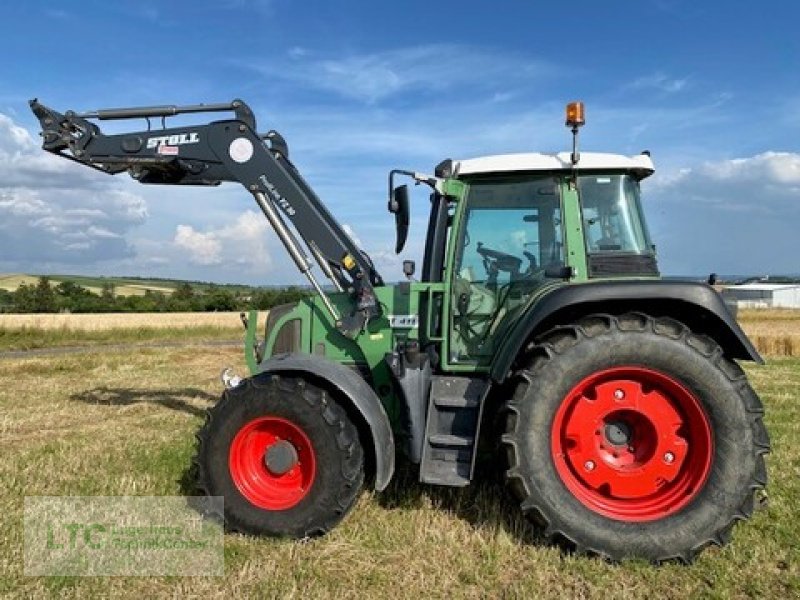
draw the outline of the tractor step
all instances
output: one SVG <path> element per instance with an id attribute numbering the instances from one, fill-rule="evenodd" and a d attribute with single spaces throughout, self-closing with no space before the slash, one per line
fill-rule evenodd
<path id="1" fill-rule="evenodd" d="M 430 445 L 440 447 L 471 447 L 473 443 L 473 437 L 465 437 L 456 435 L 440 434 L 436 434 L 429 437 L 429 441 Z"/>
<path id="2" fill-rule="evenodd" d="M 432 376 L 431 384 L 431 402 L 429 402 L 425 437 L 420 470 L 420 480 L 425 483 L 452 486 L 467 486 L 471 480 L 474 468 L 474 461 L 484 397 L 489 387 L 489 382 L 484 379 L 468 377 Z"/>
<path id="3" fill-rule="evenodd" d="M 437 407 L 456 408 L 473 408 L 478 406 L 481 398 L 475 397 L 466 398 L 462 397 L 443 397 L 441 398 L 434 398 L 434 401 Z"/>

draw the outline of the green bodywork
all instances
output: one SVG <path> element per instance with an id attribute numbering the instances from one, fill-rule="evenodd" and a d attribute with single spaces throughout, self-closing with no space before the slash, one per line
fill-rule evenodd
<path id="1" fill-rule="evenodd" d="M 547 194 L 556 205 L 559 252 L 564 265 L 573 269 L 570 280 L 534 275 L 527 280 L 489 286 L 484 282 L 466 280 L 457 269 L 466 244 L 475 244 L 463 235 L 468 215 L 471 182 L 454 179 L 445 180 L 436 189 L 448 199 L 451 218 L 442 282 L 408 282 L 377 287 L 375 292 L 382 311 L 355 339 L 349 339 L 337 331 L 320 297 L 311 295 L 273 321 L 263 344 L 262 361 L 276 354 L 276 342 L 280 331 L 289 321 L 300 320 L 299 350 L 359 369 L 365 374 L 383 403 L 394 426 L 398 424 L 399 406 L 392 383 L 392 376 L 383 357 L 408 340 L 419 340 L 422 346 L 434 344 L 441 359 L 439 370 L 445 373 L 488 373 L 501 343 L 524 314 L 533 309 L 540 298 L 562 285 L 579 285 L 590 280 L 587 265 L 587 233 L 578 185 L 570 172 L 504 176 L 515 182 L 530 183 L 525 178 L 555 186 Z M 256 314 L 250 313 L 246 340 L 246 359 L 251 375 L 258 372 Z M 331 293 L 329 298 L 341 315 L 352 311 L 352 298 L 346 293 Z M 460 295 L 465 295 L 469 300 L 459 307 Z M 419 314 L 422 306 L 427 314 Z"/>
<path id="2" fill-rule="evenodd" d="M 376 287 L 377 298 L 381 308 L 382 316 L 371 321 L 365 330 L 355 339 L 350 339 L 341 334 L 334 326 L 320 298 L 315 295 L 303 300 L 273 323 L 266 336 L 263 355 L 265 360 L 273 355 L 278 332 L 289 322 L 296 319 L 300 321 L 300 348 L 305 352 L 323 357 L 338 363 L 359 368 L 368 375 L 374 389 L 382 401 L 393 424 L 397 423 L 399 411 L 388 367 L 383 358 L 399 344 L 411 339 L 434 340 L 437 336 L 432 332 L 419 332 L 419 312 L 420 300 L 444 289 L 444 285 L 414 282 Z M 257 335 L 257 315 L 254 310 L 249 317 L 246 338 L 246 359 L 252 375 L 259 371 L 255 348 Z M 351 309 L 351 299 L 347 293 L 329 294 L 330 299 L 340 313 Z M 395 327 L 390 326 L 390 319 L 396 316 L 401 318 L 394 320 Z M 409 316 L 417 317 L 409 322 Z M 430 318 L 421 321 L 431 323 Z"/>

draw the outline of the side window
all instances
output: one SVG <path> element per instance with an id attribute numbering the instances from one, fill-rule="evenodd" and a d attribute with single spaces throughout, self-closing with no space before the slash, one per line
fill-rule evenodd
<path id="1" fill-rule="evenodd" d="M 639 201 L 639 193 L 638 184 L 627 175 L 584 175 L 577 178 L 581 198 L 586 246 L 588 254 L 613 253 L 649 253 L 652 246 L 643 221 Z"/>
<path id="2" fill-rule="evenodd" d="M 538 230 L 526 225 L 525 218 L 534 215 L 536 211 L 526 210 L 506 210 L 485 208 L 469 211 L 466 218 L 463 254 L 459 276 L 472 282 L 485 282 L 490 279 L 497 283 L 509 283 L 513 276 L 517 276 L 529 266 L 525 259 L 526 255 L 534 256 L 528 251 L 538 244 Z M 494 271 L 488 262 L 498 262 L 498 269 Z"/>
<path id="3" fill-rule="evenodd" d="M 468 206 L 460 239 L 457 276 L 472 282 L 509 283 L 546 268 L 563 264 L 563 244 L 560 203 L 553 179 L 520 182 L 473 184 L 468 197 Z"/>

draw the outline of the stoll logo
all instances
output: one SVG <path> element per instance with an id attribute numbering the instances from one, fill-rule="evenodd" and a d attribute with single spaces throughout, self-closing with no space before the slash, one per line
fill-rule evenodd
<path id="1" fill-rule="evenodd" d="M 158 136 L 148 138 L 146 146 L 149 150 L 161 146 L 175 146 L 189 144 L 199 143 L 199 134 L 195 132 L 188 133 L 184 133 L 166 136 Z"/>

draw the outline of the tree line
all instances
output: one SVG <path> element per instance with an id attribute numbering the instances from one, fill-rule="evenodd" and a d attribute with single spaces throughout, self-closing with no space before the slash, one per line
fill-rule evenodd
<path id="1" fill-rule="evenodd" d="M 60 312 L 81 313 L 136 312 L 199 312 L 230 311 L 254 309 L 265 310 L 281 304 L 298 301 L 309 294 L 308 290 L 296 287 L 265 289 L 256 288 L 249 290 L 235 292 L 212 284 L 200 290 L 187 283 L 180 283 L 172 294 L 148 290 L 142 295 L 116 296 L 113 283 L 105 282 L 99 294 L 68 280 L 62 281 L 54 285 L 48 277 L 39 277 L 36 284 L 22 284 L 13 292 L 0 289 L 0 312 L 13 313 L 56 313 Z"/>

